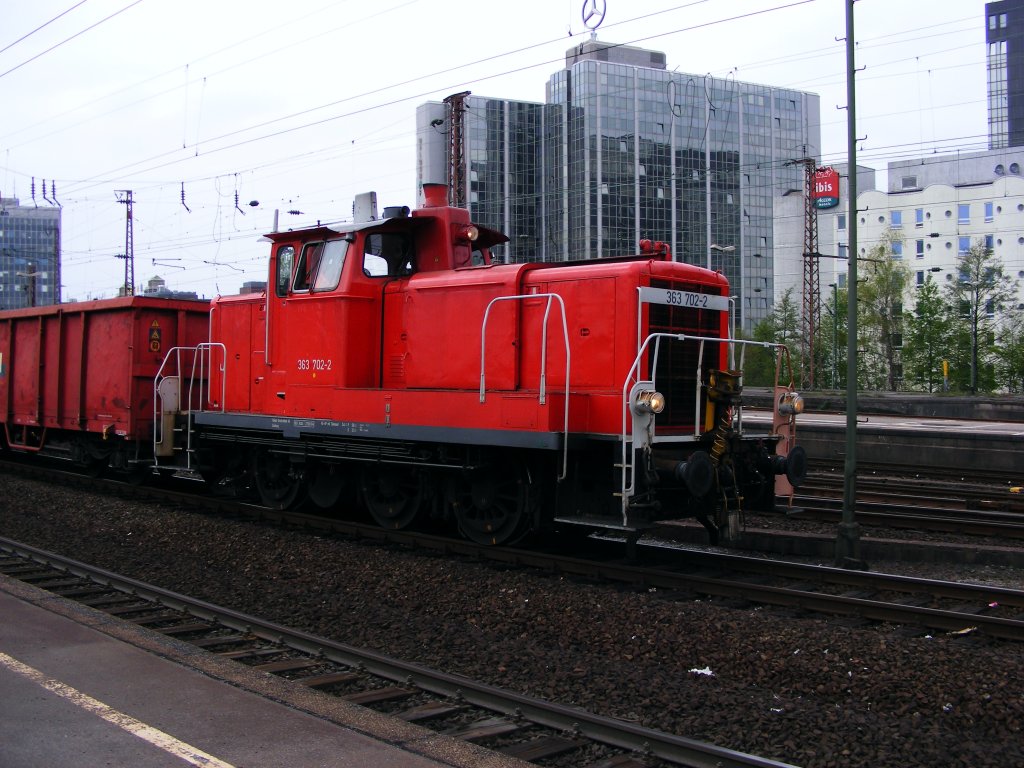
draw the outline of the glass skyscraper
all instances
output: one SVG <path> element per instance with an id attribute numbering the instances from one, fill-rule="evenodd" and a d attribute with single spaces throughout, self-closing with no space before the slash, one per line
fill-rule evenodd
<path id="1" fill-rule="evenodd" d="M 988 113 L 989 131 L 989 149 L 1000 149 L 1024 146 L 1024 0 L 1000 0 L 985 4 L 986 21 Z"/>
<path id="2" fill-rule="evenodd" d="M 12 309 L 60 303 L 60 208 L 49 206 L 21 206 L 16 198 L 0 198 L 0 309 Z"/>
<path id="3" fill-rule="evenodd" d="M 737 325 L 749 329 L 770 312 L 777 233 L 772 214 L 774 198 L 804 188 L 803 158 L 820 155 L 819 100 L 814 94 L 666 70 L 664 53 L 592 40 L 566 52 L 566 67 L 549 78 L 544 104 L 467 96 L 463 131 L 467 169 L 464 197 L 475 221 L 504 231 L 511 239 L 502 256 L 509 261 L 568 261 L 636 253 L 641 237 L 669 243 L 675 259 L 723 271 L 736 295 Z M 418 109 L 418 182 L 447 182 L 449 116 L 444 104 L 428 102 Z M 802 253 L 802 241 L 786 244 Z"/>

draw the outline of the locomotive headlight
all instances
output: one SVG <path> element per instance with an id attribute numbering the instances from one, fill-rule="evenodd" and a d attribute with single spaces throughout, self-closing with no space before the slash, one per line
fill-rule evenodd
<path id="1" fill-rule="evenodd" d="M 782 415 L 795 415 L 803 413 L 804 409 L 804 400 L 801 395 L 795 392 L 785 392 L 779 400 L 778 412 Z"/>
<path id="2" fill-rule="evenodd" d="M 664 410 L 666 403 L 664 395 L 658 391 L 652 390 L 640 390 L 635 394 L 634 401 L 634 411 L 638 413 L 656 414 L 660 413 Z"/>

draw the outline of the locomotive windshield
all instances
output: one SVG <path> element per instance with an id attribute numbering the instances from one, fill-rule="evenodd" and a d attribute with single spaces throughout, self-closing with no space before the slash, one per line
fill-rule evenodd
<path id="1" fill-rule="evenodd" d="M 349 243 L 346 239 L 329 241 L 325 243 L 313 285 L 312 291 L 328 291 L 333 290 L 338 286 Z"/>
<path id="2" fill-rule="evenodd" d="M 321 257 L 324 243 L 307 243 L 303 248 L 296 269 L 292 288 L 294 292 L 304 292 L 309 290 L 315 276 Z"/>

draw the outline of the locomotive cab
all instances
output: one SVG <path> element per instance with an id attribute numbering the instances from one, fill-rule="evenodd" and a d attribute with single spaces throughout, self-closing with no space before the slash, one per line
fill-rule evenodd
<path id="1" fill-rule="evenodd" d="M 262 391 L 273 399 L 255 397 L 251 405 L 263 402 L 263 411 L 316 416 L 318 409 L 296 394 L 296 389 L 311 387 L 376 388 L 382 385 L 382 357 L 385 345 L 381 321 L 389 298 L 405 294 L 411 276 L 491 265 L 489 247 L 508 239 L 499 233 L 470 224 L 466 210 L 445 208 L 427 217 L 399 208 L 387 210 L 388 218 L 374 218 L 348 226 L 326 227 L 270 234 L 272 249 L 266 310 L 255 322 L 265 324 L 265 366 L 274 385 Z M 219 306 L 224 316 L 232 311 L 230 301 Z"/>

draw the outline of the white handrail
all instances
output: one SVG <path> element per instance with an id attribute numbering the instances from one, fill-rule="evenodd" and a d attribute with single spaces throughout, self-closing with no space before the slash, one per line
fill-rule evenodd
<path id="1" fill-rule="evenodd" d="M 154 463 L 158 466 L 157 445 L 164 440 L 162 404 L 159 388 L 162 381 L 172 378 L 178 379 L 178 411 L 186 414 L 187 421 L 186 430 L 186 467 L 192 469 L 192 418 L 195 411 L 205 411 L 204 402 L 211 402 L 210 379 L 214 369 L 213 355 L 214 349 L 220 349 L 220 360 L 219 371 L 221 375 L 219 405 L 219 410 L 224 411 L 224 397 L 226 393 L 226 346 L 221 342 L 203 342 L 195 346 L 177 346 L 168 350 L 154 378 L 154 395 L 153 399 L 154 417 L 153 435 Z M 191 368 L 187 390 L 183 394 L 182 379 L 185 367 L 184 354 L 191 355 Z"/>
<path id="2" fill-rule="evenodd" d="M 486 307 L 481 328 L 481 363 L 479 399 L 481 404 L 486 401 L 485 365 L 486 353 L 486 329 L 491 309 L 496 303 L 504 301 L 519 301 L 531 299 L 547 299 L 541 332 L 541 352 L 539 392 L 539 405 L 546 405 L 546 368 L 547 346 L 547 328 L 552 300 L 557 300 L 560 308 L 566 360 L 564 396 L 563 433 L 563 454 L 562 471 L 557 480 L 563 481 L 567 475 L 569 411 L 569 391 L 571 358 L 564 301 L 560 295 L 553 293 L 534 293 L 497 297 L 491 300 Z"/>
<path id="3" fill-rule="evenodd" d="M 647 348 L 654 342 L 654 356 L 650 371 L 650 381 L 656 386 L 657 359 L 660 352 L 660 344 L 662 339 L 670 341 L 694 341 L 699 343 L 699 348 L 695 382 L 695 416 L 694 437 L 700 437 L 700 396 L 703 383 L 701 372 L 705 344 L 709 342 L 736 344 L 741 345 L 741 366 L 744 359 L 746 346 L 789 350 L 784 344 L 778 343 L 659 332 L 648 335 L 639 345 L 637 354 L 625 378 L 622 393 L 622 432 L 620 438 L 622 445 L 622 453 L 621 502 L 624 526 L 627 524 L 628 501 L 636 490 L 633 456 L 632 430 L 627 428 L 627 422 L 631 422 L 631 413 L 630 392 L 634 384 L 640 380 L 639 372 Z M 738 411 L 743 410 L 740 405 Z"/>

